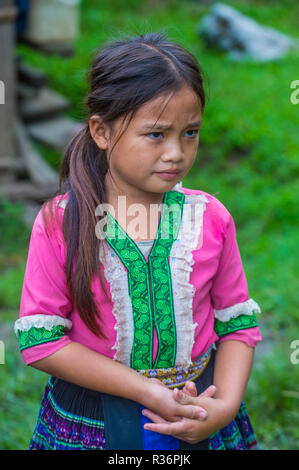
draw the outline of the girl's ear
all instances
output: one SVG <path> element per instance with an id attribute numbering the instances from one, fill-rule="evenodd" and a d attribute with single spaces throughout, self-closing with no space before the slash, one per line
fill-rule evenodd
<path id="1" fill-rule="evenodd" d="M 110 134 L 110 130 L 107 124 L 104 123 L 101 117 L 97 115 L 94 115 L 90 118 L 89 123 L 89 127 L 90 133 L 93 139 L 97 145 L 100 149 L 107 150 L 109 144 Z"/>

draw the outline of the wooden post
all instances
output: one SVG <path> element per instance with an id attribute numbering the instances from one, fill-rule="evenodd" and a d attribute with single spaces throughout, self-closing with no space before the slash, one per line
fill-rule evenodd
<path id="1" fill-rule="evenodd" d="M 0 105 L 0 184 L 5 183 L 13 182 L 15 178 L 14 176 L 13 165 L 10 169 L 9 160 L 14 158 L 16 154 L 15 141 L 15 127 L 16 105 L 16 83 L 14 59 L 15 29 L 15 21 L 17 10 L 13 5 L 12 0 L 1 0 L 0 13 Z M 2 158 L 9 164 L 1 165 Z"/>

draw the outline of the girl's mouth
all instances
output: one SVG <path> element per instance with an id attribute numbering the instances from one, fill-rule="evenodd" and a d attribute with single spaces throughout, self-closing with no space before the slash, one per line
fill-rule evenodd
<path id="1" fill-rule="evenodd" d="M 161 177 L 165 179 L 172 179 L 178 175 L 178 173 L 174 172 L 157 172 L 157 174 Z"/>

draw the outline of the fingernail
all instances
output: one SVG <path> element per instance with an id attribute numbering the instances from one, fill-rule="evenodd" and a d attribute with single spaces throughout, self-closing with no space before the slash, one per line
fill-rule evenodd
<path id="1" fill-rule="evenodd" d="M 200 416 L 201 419 L 206 419 L 207 415 L 207 413 L 205 412 L 200 412 L 199 416 Z"/>

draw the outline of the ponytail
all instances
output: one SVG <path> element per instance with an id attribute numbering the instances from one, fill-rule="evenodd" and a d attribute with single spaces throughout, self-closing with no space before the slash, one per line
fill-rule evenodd
<path id="1" fill-rule="evenodd" d="M 98 205 L 106 203 L 105 184 L 105 177 L 109 168 L 106 151 L 99 149 L 89 132 L 89 119 L 94 115 L 99 115 L 103 121 L 111 127 L 112 133 L 114 124 L 118 118 L 132 116 L 145 103 L 159 96 L 164 96 L 168 99 L 169 95 L 187 84 L 198 96 L 203 111 L 205 103 L 205 94 L 203 88 L 203 81 L 200 67 L 195 57 L 180 45 L 168 41 L 164 33 L 157 32 L 117 41 L 106 44 L 95 56 L 88 77 L 91 88 L 85 102 L 89 116 L 85 126 L 74 138 L 66 149 L 60 171 L 59 194 L 68 194 L 68 201 L 63 216 L 62 229 L 67 247 L 66 264 L 65 269 L 68 288 L 74 305 L 83 322 L 95 335 L 105 337 L 104 330 L 100 325 L 104 317 L 101 314 L 101 306 L 96 304 L 91 288 L 91 284 L 95 275 L 99 277 L 102 288 L 108 300 L 108 295 L 100 272 L 99 247 L 104 241 L 96 237 L 95 229 L 97 223 L 95 211 Z"/>
<path id="2" fill-rule="evenodd" d="M 100 240 L 96 238 L 95 232 L 96 220 L 95 211 L 96 207 L 105 201 L 105 188 L 104 179 L 108 168 L 106 157 L 106 152 L 98 148 L 91 135 L 87 124 L 73 139 L 67 148 L 60 170 L 59 187 L 59 194 L 68 194 L 68 202 L 64 211 L 62 229 L 67 248 L 66 264 L 65 268 L 67 284 L 73 303 L 79 315 L 86 325 L 95 335 L 105 337 L 104 330 L 99 327 L 100 318 L 99 309 L 95 302 L 91 289 L 91 283 L 96 272 L 106 297 L 109 298 L 100 272 L 99 251 Z M 74 260 L 76 260 L 74 272 Z"/>

